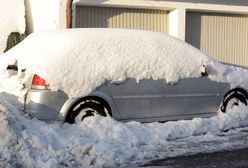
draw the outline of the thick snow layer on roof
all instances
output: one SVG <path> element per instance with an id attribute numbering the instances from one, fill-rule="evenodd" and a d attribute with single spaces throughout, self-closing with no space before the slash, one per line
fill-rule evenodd
<path id="1" fill-rule="evenodd" d="M 77 97 L 86 95 L 106 81 L 124 80 L 128 77 L 134 78 L 138 80 L 143 79 L 165 79 L 166 82 L 171 83 L 176 82 L 180 79 L 185 78 L 195 78 L 201 76 L 202 65 L 206 66 L 210 79 L 222 82 L 230 82 L 238 86 L 247 84 L 248 79 L 246 70 L 239 68 L 222 65 L 190 45 L 178 39 L 158 33 L 145 31 L 114 29 L 74 29 L 70 30 L 59 30 L 35 33 L 29 36 L 20 44 L 5 54 L 10 59 L 17 59 L 19 68 L 26 68 L 26 72 L 36 73 L 47 81 L 53 90 L 63 90 L 71 97 Z"/>
<path id="2" fill-rule="evenodd" d="M 1 0 L 0 3 L 1 10 L 0 11 L 1 22 L 0 27 L 0 53 L 2 53 L 6 48 L 8 36 L 13 32 L 17 32 L 21 33 L 21 34 L 25 32 L 25 13 L 24 0 Z"/>
<path id="3" fill-rule="evenodd" d="M 234 148 L 248 147 L 247 141 L 248 127 L 234 129 L 248 124 L 248 107 L 244 105 L 235 107 L 226 113 L 208 119 L 196 118 L 192 120 L 161 123 L 152 123 L 144 124 L 137 122 L 132 122 L 124 123 L 118 122 L 111 118 L 93 117 L 86 118 L 84 122 L 72 125 L 68 124 L 62 124 L 58 122 L 47 123 L 31 118 L 21 111 L 22 105 L 18 100 L 19 94 L 20 96 L 21 80 L 15 76 L 8 78 L 0 75 L 0 160 L 0 167 L 10 168 L 17 167 L 42 167 L 51 168 L 58 167 L 81 168 L 120 167 L 138 167 L 138 164 L 144 164 L 150 160 L 158 159 L 177 156 L 222 150 L 230 150 Z"/>

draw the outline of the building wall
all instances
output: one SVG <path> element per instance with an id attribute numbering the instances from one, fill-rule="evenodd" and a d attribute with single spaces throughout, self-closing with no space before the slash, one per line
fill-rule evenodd
<path id="1" fill-rule="evenodd" d="M 76 11 L 75 6 L 81 5 L 88 6 L 102 6 L 128 8 L 151 9 L 170 10 L 168 11 L 172 12 L 170 18 L 171 18 L 169 26 L 171 34 L 184 40 L 185 32 L 185 14 L 186 10 L 215 11 L 233 13 L 248 13 L 248 1 L 240 0 L 181 0 L 73 0 L 73 23 L 75 27 Z M 67 0 L 24 0 L 25 2 L 26 15 L 27 25 L 27 34 L 35 31 L 51 29 L 62 28 L 66 28 L 66 4 Z"/>
<path id="2" fill-rule="evenodd" d="M 82 27 L 85 28 L 89 27 L 94 28 L 122 28 L 137 29 L 146 30 L 164 33 L 168 33 L 168 11 L 164 10 L 141 9 L 118 8 L 107 7 L 83 6 L 76 6 L 76 22 L 75 26 L 78 28 Z"/>
<path id="3" fill-rule="evenodd" d="M 0 13 L 1 18 L 0 31 L 0 54 L 1 54 L 6 50 L 7 44 L 8 39 L 10 39 L 9 36 L 12 33 L 19 32 L 17 33 L 23 34 L 25 31 L 25 14 L 24 1 L 22 0 L 17 0 L 19 1 L 13 0 L 1 0 L 0 3 L 1 8 Z"/>
<path id="4" fill-rule="evenodd" d="M 245 0 L 193 0 L 73 0 L 74 4 L 81 5 L 86 5 L 93 6 L 91 5 L 102 6 L 124 7 L 140 8 L 159 9 L 167 9 L 184 8 L 188 9 L 205 10 L 210 10 L 236 12 L 247 12 L 248 6 L 248 2 Z"/>
<path id="5" fill-rule="evenodd" d="M 185 9 L 183 8 L 178 8 L 176 9 L 175 9 L 169 12 L 169 32 L 168 34 L 172 36 L 177 37 L 183 40 L 185 39 Z"/>
<path id="6" fill-rule="evenodd" d="M 150 9 L 166 10 L 169 11 L 169 34 L 173 36 L 177 37 L 185 41 L 185 35 L 186 15 L 186 11 L 197 11 L 214 12 L 227 13 L 248 14 L 248 2 L 241 0 L 231 1 L 233 0 L 159 0 L 161 1 L 155 0 L 73 0 L 73 27 L 76 27 L 76 18 L 77 18 L 76 6 L 99 6 L 104 7 L 127 8 Z"/>
<path id="7" fill-rule="evenodd" d="M 219 60 L 228 63 L 235 64 L 243 66 L 247 66 L 248 64 L 248 15 L 234 14 L 213 13 L 197 12 L 187 12 L 186 35 L 186 41 Z"/>
<path id="8" fill-rule="evenodd" d="M 25 5 L 26 13 L 25 11 L 26 18 L 27 32 L 28 34 L 34 32 L 43 30 L 47 30 L 59 28 L 65 28 L 66 26 L 66 17 L 65 10 L 66 0 L 25 0 Z"/>
<path id="9" fill-rule="evenodd" d="M 166 0 L 164 1 L 173 2 L 179 2 L 194 3 L 198 3 L 213 4 L 231 5 L 246 6 L 248 6 L 248 1 L 244 0 Z"/>

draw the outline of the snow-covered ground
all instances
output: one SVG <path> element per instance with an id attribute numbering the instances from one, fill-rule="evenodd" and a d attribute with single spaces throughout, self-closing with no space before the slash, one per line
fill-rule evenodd
<path id="1" fill-rule="evenodd" d="M 111 118 L 89 117 L 81 123 L 70 125 L 57 122 L 46 123 L 30 117 L 22 111 L 22 105 L 18 99 L 22 93 L 20 92 L 21 84 L 19 77 L 8 78 L 2 75 L 0 82 L 0 122 L 0 167 L 56 167 L 126 167 L 128 166 L 135 167 L 140 164 L 143 164 L 150 160 L 174 156 L 199 153 L 234 148 L 247 147 L 248 143 L 242 141 L 242 137 L 247 137 L 247 127 L 239 128 L 248 123 L 248 107 L 244 106 L 237 107 L 225 114 L 221 114 L 217 116 L 207 119 L 196 118 L 192 120 L 161 123 L 151 123 L 143 124 L 136 122 L 121 123 Z M 232 137 L 236 137 L 236 141 L 231 141 Z"/>

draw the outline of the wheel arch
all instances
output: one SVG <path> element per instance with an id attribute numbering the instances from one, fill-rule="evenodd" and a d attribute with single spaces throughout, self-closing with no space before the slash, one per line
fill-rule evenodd
<path id="1" fill-rule="evenodd" d="M 235 94 L 237 98 L 244 99 L 246 101 L 246 105 L 247 105 L 248 95 L 247 91 L 241 87 L 236 87 L 236 88 L 229 90 L 224 96 L 221 104 L 221 108 L 220 108 L 222 112 L 225 112 L 226 110 L 226 106 L 231 96 L 232 98 Z"/>
<path id="2" fill-rule="evenodd" d="M 230 90 L 224 95 L 224 99 L 228 98 L 230 95 L 235 94 L 239 94 L 243 95 L 247 100 L 248 98 L 248 94 L 246 90 L 241 87 L 237 87 L 235 88 Z"/>
<path id="3" fill-rule="evenodd" d="M 87 96 L 83 97 L 75 98 L 68 99 L 65 103 L 60 111 L 59 118 L 59 120 L 64 122 L 65 121 L 67 116 L 69 112 L 73 107 L 74 105 L 86 100 L 90 99 L 92 100 L 99 101 L 105 105 L 106 105 L 107 110 L 109 111 L 109 115 L 114 117 L 115 118 L 120 118 L 119 113 L 115 112 L 117 111 L 117 107 L 116 109 L 115 104 L 112 99 L 113 98 L 107 97 L 109 96 L 104 95 L 101 93 L 94 93 L 96 94 L 91 94 Z"/>

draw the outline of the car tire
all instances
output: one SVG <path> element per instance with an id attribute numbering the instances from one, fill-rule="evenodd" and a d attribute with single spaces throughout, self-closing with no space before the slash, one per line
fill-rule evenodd
<path id="1" fill-rule="evenodd" d="M 71 123 L 75 123 L 81 122 L 86 118 L 91 116 L 95 116 L 97 115 L 105 117 L 108 115 L 106 113 L 105 110 L 109 109 L 103 105 L 104 104 L 100 102 L 95 100 L 87 100 L 83 101 L 72 106 L 74 107 L 69 111 L 67 116 L 65 122 Z"/>
<path id="2" fill-rule="evenodd" d="M 225 113 L 228 110 L 226 109 L 231 109 L 235 106 L 241 105 L 239 104 L 241 103 L 247 105 L 247 101 L 245 96 L 242 94 L 238 93 L 234 93 L 229 95 L 224 99 L 222 106 L 221 107 L 221 111 Z"/>

